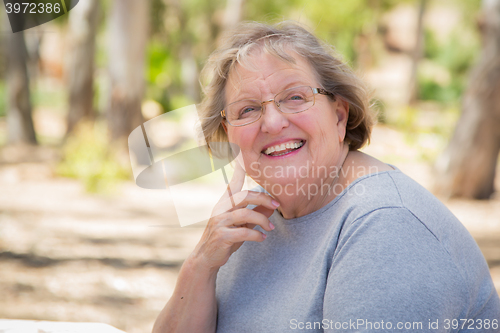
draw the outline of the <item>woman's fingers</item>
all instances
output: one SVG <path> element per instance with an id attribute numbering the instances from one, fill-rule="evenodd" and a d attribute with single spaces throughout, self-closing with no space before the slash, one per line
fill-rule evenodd
<path id="1" fill-rule="evenodd" d="M 214 209 L 212 216 L 215 216 L 226 212 L 243 208 L 247 207 L 249 205 L 262 206 L 267 208 L 273 212 L 279 205 L 277 201 L 269 195 L 265 193 L 252 191 L 243 191 L 234 194 L 231 198 L 226 198 L 222 199 Z"/>
<path id="2" fill-rule="evenodd" d="M 265 234 L 257 230 L 246 228 L 236 228 L 229 230 L 229 236 L 231 240 L 232 243 L 240 243 L 246 241 L 252 241 L 261 242 L 265 240 L 266 236 Z"/>
<path id="3" fill-rule="evenodd" d="M 262 206 L 266 207 L 272 210 L 276 209 L 280 205 L 274 198 L 267 194 L 262 192 L 250 191 L 243 191 L 234 195 L 234 200 L 236 205 L 235 209 L 239 208 L 243 208 L 249 205 Z"/>
<path id="4" fill-rule="evenodd" d="M 255 226 L 259 225 L 263 230 L 270 231 L 274 229 L 274 225 L 270 222 L 268 218 L 279 205 L 271 196 L 265 193 L 250 191 L 241 191 L 245 181 L 246 173 L 242 165 L 243 161 L 240 155 L 235 160 L 235 170 L 232 178 L 228 185 L 226 192 L 219 201 L 212 212 L 212 216 L 195 251 L 205 257 L 210 267 L 219 267 L 225 264 L 231 254 L 235 251 L 246 241 L 256 241 L 260 242 L 267 238 L 265 234 L 258 230 L 254 230 Z M 255 210 L 246 208 L 249 205 L 256 205 Z"/>
<path id="5" fill-rule="evenodd" d="M 228 214 L 228 218 L 224 220 L 224 224 L 229 227 L 231 226 L 244 227 L 245 225 L 249 225 L 244 229 L 249 229 L 250 225 L 254 225 L 252 226 L 258 225 L 266 231 L 270 231 L 274 229 L 274 226 L 265 215 L 251 209 L 246 208 L 242 208 L 234 211 Z"/>

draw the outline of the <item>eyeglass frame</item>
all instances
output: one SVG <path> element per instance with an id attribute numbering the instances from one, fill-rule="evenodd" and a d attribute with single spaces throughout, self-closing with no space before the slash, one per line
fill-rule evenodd
<path id="1" fill-rule="evenodd" d="M 273 102 L 281 113 L 286 114 L 294 114 L 303 112 L 309 109 L 315 105 L 315 95 L 320 94 L 334 97 L 333 98 L 336 102 L 335 94 L 332 93 L 322 88 L 313 88 L 310 86 L 298 86 L 296 87 L 288 88 L 276 94 L 273 99 L 266 100 L 260 102 L 262 110 L 259 117 L 253 121 L 245 124 L 239 125 L 234 125 L 229 122 L 225 113 L 225 109 L 219 112 L 221 116 L 226 122 L 226 123 L 234 127 L 240 127 L 249 125 L 254 123 L 261 119 L 264 112 L 264 104 L 268 103 Z M 308 87 L 312 89 L 313 95 L 313 104 L 309 107 L 301 111 L 295 112 L 283 112 L 280 107 L 280 103 L 276 102 L 276 97 L 285 91 L 295 89 L 302 87 Z M 243 99 L 229 104 L 228 106 L 246 100 L 250 100 L 257 101 L 259 100 L 247 99 Z"/>

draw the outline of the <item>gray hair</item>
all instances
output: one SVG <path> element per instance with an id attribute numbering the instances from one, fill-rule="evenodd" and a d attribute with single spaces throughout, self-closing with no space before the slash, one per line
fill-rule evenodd
<path id="1" fill-rule="evenodd" d="M 349 150 L 357 150 L 369 141 L 372 128 L 375 122 L 375 115 L 370 106 L 368 90 L 364 84 L 353 72 L 335 53 L 332 47 L 321 41 L 308 31 L 293 22 L 286 21 L 274 25 L 270 25 L 254 22 L 241 23 L 235 30 L 231 31 L 223 38 L 221 46 L 211 54 L 202 72 L 202 82 L 204 97 L 200 106 L 201 124 L 206 143 L 229 141 L 222 125 L 223 118 L 219 112 L 226 107 L 225 88 L 228 77 L 237 64 L 243 64 L 253 49 L 264 50 L 270 54 L 288 63 L 295 64 L 295 60 L 290 54 L 291 50 L 305 59 L 315 71 L 321 87 L 349 104 L 349 114 L 346 129 L 346 140 L 349 144 Z"/>

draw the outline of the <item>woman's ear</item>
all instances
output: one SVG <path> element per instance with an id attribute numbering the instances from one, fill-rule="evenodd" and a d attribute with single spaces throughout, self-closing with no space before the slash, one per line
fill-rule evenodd
<path id="1" fill-rule="evenodd" d="M 221 121 L 221 123 L 226 134 L 227 136 L 227 132 L 228 134 L 226 123 L 225 125 L 224 121 Z"/>
<path id="2" fill-rule="evenodd" d="M 349 103 L 346 101 L 336 96 L 337 97 L 337 101 L 335 102 L 336 106 L 337 122 L 337 127 L 339 138 L 339 142 L 343 142 L 345 138 L 346 134 L 346 129 L 349 113 Z"/>

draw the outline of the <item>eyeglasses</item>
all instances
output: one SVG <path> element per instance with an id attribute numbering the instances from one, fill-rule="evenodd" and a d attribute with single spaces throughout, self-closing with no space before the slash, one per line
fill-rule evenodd
<path id="1" fill-rule="evenodd" d="M 225 109 L 221 111 L 221 116 L 226 119 L 228 124 L 236 127 L 248 125 L 257 121 L 261 118 L 264 111 L 264 104 L 274 102 L 276 106 L 282 113 L 289 114 L 299 113 L 307 110 L 315 104 L 315 95 L 318 94 L 333 96 L 335 95 L 321 88 L 313 88 L 309 86 L 300 86 L 285 90 L 275 95 L 274 99 L 264 101 L 249 99 L 242 100 L 231 103 Z"/>

